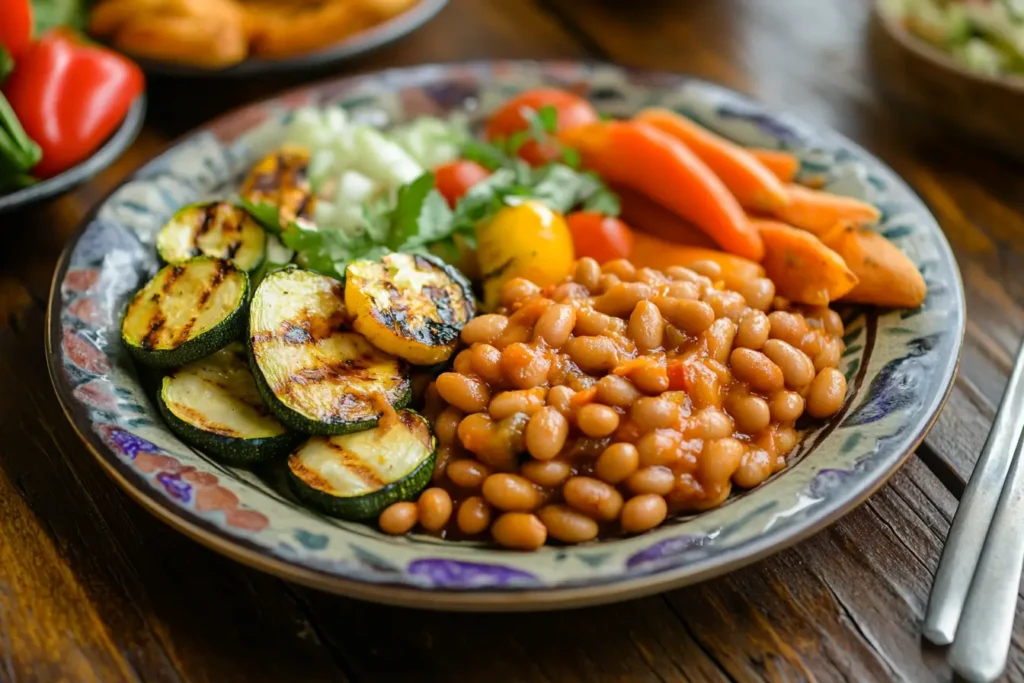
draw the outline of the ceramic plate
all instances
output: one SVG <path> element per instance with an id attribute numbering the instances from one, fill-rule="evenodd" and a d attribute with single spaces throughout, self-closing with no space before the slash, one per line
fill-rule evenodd
<path id="1" fill-rule="evenodd" d="M 357 33 L 336 44 L 314 52 L 278 59 L 267 59 L 251 58 L 229 68 L 215 69 L 198 67 L 133 57 L 148 74 L 186 78 L 225 78 L 248 77 L 313 69 L 334 65 L 367 53 L 396 41 L 421 27 L 437 15 L 447 4 L 449 0 L 420 0 L 417 4 L 406 11 L 378 25 Z"/>
<path id="2" fill-rule="evenodd" d="M 807 536 L 833 522 L 884 483 L 921 439 L 935 418 L 954 377 L 964 324 L 964 299 L 953 256 L 937 224 L 919 200 L 891 170 L 845 138 L 767 109 L 725 88 L 676 75 L 573 62 L 500 62 L 416 67 L 339 80 L 299 90 L 235 112 L 201 128 L 141 168 L 88 216 L 57 267 L 49 310 L 48 355 L 53 382 L 70 419 L 105 469 L 149 511 L 199 541 L 246 564 L 325 590 L 383 602 L 448 609 L 527 610 L 611 602 L 695 582 L 742 566 Z M 292 110 L 302 105 L 341 106 L 357 120 L 386 124 L 418 115 L 462 111 L 477 119 L 512 93 L 546 82 L 587 94 L 603 112 L 623 116 L 647 105 L 669 106 L 744 144 L 791 149 L 803 159 L 803 174 L 821 179 L 830 190 L 871 200 L 885 212 L 881 230 L 918 264 L 930 287 L 924 307 L 908 311 L 849 310 L 842 365 L 851 391 L 835 419 L 806 431 L 786 470 L 756 488 L 703 515 L 676 518 L 644 535 L 519 553 L 470 542 L 444 542 L 428 536 L 388 537 L 370 526 L 325 518 L 298 505 L 273 474 L 225 468 L 179 442 L 164 426 L 119 341 L 118 318 L 128 298 L 158 268 L 153 237 L 178 206 L 230 192 L 249 166 L 273 146 Z"/>
<path id="3" fill-rule="evenodd" d="M 0 195 L 0 213 L 31 205 L 66 192 L 102 171 L 123 154 L 136 138 L 142 127 L 145 118 L 146 100 L 145 95 L 140 95 L 132 104 L 121 124 L 108 140 L 87 159 L 75 166 L 55 176 L 18 190 Z"/>

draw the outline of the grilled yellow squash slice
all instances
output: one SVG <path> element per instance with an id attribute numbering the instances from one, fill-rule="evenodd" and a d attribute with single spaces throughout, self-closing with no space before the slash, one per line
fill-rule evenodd
<path id="1" fill-rule="evenodd" d="M 373 347 L 360 333 L 348 331 L 342 284 L 336 280 L 310 271 L 290 267 L 268 274 L 256 290 L 250 309 L 249 338 L 257 385 L 275 416 L 285 425 L 310 434 L 342 434 L 374 427 L 389 404 L 395 408 L 404 407 L 411 397 L 407 363 Z"/>
<path id="2" fill-rule="evenodd" d="M 285 145 L 266 156 L 252 168 L 240 191 L 241 202 L 266 229 L 276 232 L 287 229 L 297 220 L 311 220 L 315 204 L 315 199 L 308 176 L 308 167 L 311 157 L 310 150 L 294 145 Z"/>
<path id="3" fill-rule="evenodd" d="M 241 337 L 244 333 L 249 286 L 247 274 L 227 261 L 201 256 L 181 263 L 165 266 L 132 298 L 122 321 L 122 340 L 128 350 L 139 362 L 158 367 L 179 366 L 209 355 Z"/>
<path id="4" fill-rule="evenodd" d="M 377 347 L 417 365 L 432 365 L 447 360 L 454 351 L 462 328 L 474 315 L 475 305 L 470 284 L 459 271 L 432 257 L 395 253 L 386 255 L 379 261 L 359 260 L 349 264 L 346 271 L 345 303 L 354 319 L 353 326 Z"/>

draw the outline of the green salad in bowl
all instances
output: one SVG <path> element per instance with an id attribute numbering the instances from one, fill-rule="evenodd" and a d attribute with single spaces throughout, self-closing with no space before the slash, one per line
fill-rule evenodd
<path id="1" fill-rule="evenodd" d="M 884 0 L 880 3 L 884 11 L 897 18 L 910 33 L 942 49 L 967 68 L 991 76 L 1024 76 L 1024 0 Z"/>

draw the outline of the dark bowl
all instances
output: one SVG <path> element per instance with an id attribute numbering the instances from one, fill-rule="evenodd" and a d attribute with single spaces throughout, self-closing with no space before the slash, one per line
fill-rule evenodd
<path id="1" fill-rule="evenodd" d="M 132 57 L 146 73 L 158 76 L 181 78 L 238 78 L 310 70 L 337 64 L 367 53 L 391 43 L 421 27 L 437 15 L 447 4 L 449 0 L 420 0 L 415 6 L 385 22 L 349 37 L 332 46 L 315 52 L 275 60 L 252 58 L 230 67 L 218 69 L 192 66 L 136 57 Z"/>
<path id="2" fill-rule="evenodd" d="M 139 95 L 132 104 L 118 129 L 89 157 L 77 165 L 57 175 L 16 191 L 0 195 L 0 213 L 28 206 L 64 193 L 94 176 L 115 161 L 132 144 L 142 127 L 146 109 L 146 95 Z"/>

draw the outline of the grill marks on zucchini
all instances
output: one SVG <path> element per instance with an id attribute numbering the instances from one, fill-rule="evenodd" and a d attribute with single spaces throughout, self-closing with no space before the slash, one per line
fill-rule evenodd
<path id="1" fill-rule="evenodd" d="M 313 272 L 290 268 L 269 274 L 257 291 L 251 308 L 249 336 L 257 383 L 276 416 L 289 426 L 312 434 L 341 434 L 373 427 L 388 406 L 402 407 L 410 400 L 411 388 L 407 368 L 403 362 L 375 348 L 360 334 L 346 330 L 347 317 L 340 282 Z"/>
<path id="2" fill-rule="evenodd" d="M 289 480 L 297 496 L 313 507 L 328 514 L 352 520 L 375 519 L 388 505 L 401 500 L 412 500 L 427 486 L 433 473 L 436 448 L 436 441 L 426 419 L 413 411 L 401 410 L 382 420 L 377 428 L 348 435 L 311 438 L 288 458 Z"/>
<path id="3" fill-rule="evenodd" d="M 350 263 L 346 272 L 345 301 L 354 318 L 353 327 L 367 337 L 375 346 L 418 365 L 430 365 L 447 360 L 453 353 L 462 328 L 474 315 L 474 304 L 470 285 L 458 271 L 433 258 L 396 253 L 384 256 L 380 262 L 364 260 Z"/>
<path id="4" fill-rule="evenodd" d="M 232 261 L 238 268 L 250 272 L 259 267 L 265 257 L 267 238 L 263 229 L 247 211 L 228 202 L 210 202 L 187 206 L 179 210 L 161 230 L 157 239 L 157 249 L 162 259 L 168 263 L 180 263 L 196 256 L 203 255 Z"/>
<path id="5" fill-rule="evenodd" d="M 267 229 L 276 230 L 286 229 L 297 220 L 309 220 L 314 212 L 315 200 L 308 176 L 308 167 L 311 157 L 310 150 L 294 145 L 285 145 L 265 157 L 252 168 L 243 185 L 240 194 L 256 217 Z"/>
<path id="6" fill-rule="evenodd" d="M 248 279 L 245 273 L 226 261 L 207 257 L 196 257 L 185 262 L 164 267 L 138 292 L 129 304 L 122 322 L 122 339 L 129 351 L 142 363 L 162 367 L 181 365 L 210 354 L 238 338 L 244 329 L 245 305 L 248 295 Z"/>
<path id="7" fill-rule="evenodd" d="M 287 430 L 270 412 L 261 398 L 247 360 L 243 345 L 236 343 L 208 357 L 189 364 L 167 375 L 162 381 L 157 403 L 170 428 L 184 441 L 217 457 L 227 463 L 244 465 L 269 460 L 287 453 L 296 442 L 296 436 Z"/>

